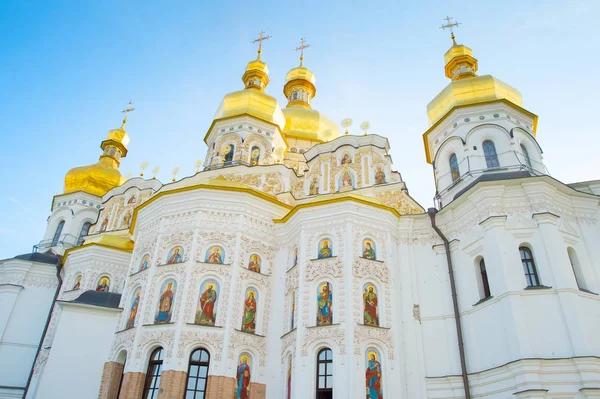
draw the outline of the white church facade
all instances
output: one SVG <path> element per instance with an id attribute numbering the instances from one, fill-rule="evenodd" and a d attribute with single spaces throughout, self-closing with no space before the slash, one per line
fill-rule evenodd
<path id="1" fill-rule="evenodd" d="M 267 65 L 259 57 L 249 63 L 243 75 L 244 89 L 225 96 L 204 139 L 208 149 L 202 172 L 164 184 L 154 178 L 123 178 L 117 168 L 127 153 L 126 121 L 100 144 L 103 152 L 97 164 L 72 169 L 65 177 L 65 193 L 54 196 L 47 231 L 34 252 L 0 261 L 0 398 L 48 399 L 52 398 L 335 399 L 600 398 L 600 245 L 600 181 L 565 184 L 548 175 L 536 136 L 538 116 L 523 108 L 519 91 L 489 75 L 477 76 L 478 64 L 468 47 L 454 43 L 445 56 L 449 84 L 426 108 L 432 125 L 423 135 L 427 161 L 433 166 L 437 207 L 426 210 L 411 198 L 400 173 L 394 171 L 387 138 L 372 134 L 348 135 L 310 105 L 316 91 L 314 74 L 302 65 L 289 71 L 283 91 L 289 103 L 283 108 L 266 91 L 269 81 Z"/>

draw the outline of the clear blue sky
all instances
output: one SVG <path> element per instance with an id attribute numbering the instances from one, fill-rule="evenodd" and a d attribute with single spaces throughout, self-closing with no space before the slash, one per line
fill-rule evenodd
<path id="1" fill-rule="evenodd" d="M 426 208 L 432 205 L 434 187 L 431 167 L 425 161 L 421 135 L 429 126 L 425 111 L 427 103 L 448 83 L 443 71 L 443 54 L 451 44 L 447 33 L 438 28 L 448 14 L 463 23 L 457 31 L 457 41 L 472 47 L 481 74 L 491 74 L 522 91 L 524 107 L 540 116 L 538 136 L 550 174 L 565 182 L 600 179 L 598 111 L 600 34 L 597 29 L 600 0 L 580 0 L 471 2 L 467 5 L 445 1 L 400 2 L 359 1 L 246 2 L 206 1 L 169 2 L 159 1 L 45 1 L 3 0 L 0 5 L 0 120 L 2 147 L 0 154 L 0 259 L 30 251 L 43 235 L 53 195 L 62 193 L 64 174 L 72 167 L 95 163 L 100 154 L 99 146 L 108 130 L 119 126 L 126 103 L 133 99 L 136 110 L 129 118 L 130 152 L 120 167 L 123 173 L 137 174 L 142 160 L 161 167 L 159 178 L 167 183 L 171 168 L 181 166 L 180 177 L 193 174 L 195 160 L 204 158 L 206 148 L 202 140 L 224 94 L 242 88 L 241 77 L 247 62 L 255 57 L 255 47 L 249 43 L 262 29 L 274 37 L 265 44 L 263 56 L 271 71 L 268 92 L 285 104 L 281 88 L 287 71 L 298 64 L 295 48 L 302 36 L 310 43 L 305 62 L 317 75 L 317 95 L 312 105 L 336 122 L 345 117 L 353 117 L 355 134 L 361 121 L 371 122 L 371 132 L 389 137 L 395 168 L 401 172 L 412 196 Z"/>

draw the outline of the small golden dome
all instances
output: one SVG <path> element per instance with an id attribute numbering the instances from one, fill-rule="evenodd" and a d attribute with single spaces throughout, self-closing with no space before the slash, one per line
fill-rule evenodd
<path id="1" fill-rule="evenodd" d="M 107 137 L 108 140 L 113 140 L 118 143 L 120 143 L 125 147 L 127 147 L 129 143 L 130 139 L 129 135 L 126 132 L 122 126 L 121 128 L 110 130 Z"/>
<path id="2" fill-rule="evenodd" d="M 276 99 L 263 92 L 256 90 L 246 90 L 237 91 L 226 95 L 220 105 L 214 117 L 215 120 L 247 114 L 270 123 L 277 125 L 282 129 L 285 125 L 285 118 L 279 105 Z"/>
<path id="3" fill-rule="evenodd" d="M 340 136 L 340 130 L 338 126 L 322 114 L 315 110 L 306 108 L 301 106 L 293 106 L 282 110 L 285 117 L 286 125 L 285 123 L 284 133 L 286 137 L 312 141 L 324 142 L 332 140 Z"/>
<path id="4" fill-rule="evenodd" d="M 91 165 L 73 168 L 65 175 L 64 194 L 78 191 L 82 191 L 94 195 L 101 197 L 112 188 L 119 186 L 125 182 L 125 179 L 114 164 L 116 162 L 108 157 L 102 156 L 100 160 L 95 164 Z"/>
<path id="5" fill-rule="evenodd" d="M 294 80 L 305 80 L 309 82 L 315 86 L 316 80 L 314 73 L 305 67 L 300 66 L 290 70 L 286 75 L 286 84 Z"/>

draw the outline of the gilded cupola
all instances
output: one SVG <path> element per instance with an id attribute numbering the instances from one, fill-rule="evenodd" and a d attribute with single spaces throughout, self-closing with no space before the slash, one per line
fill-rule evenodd
<path id="1" fill-rule="evenodd" d="M 445 76 L 452 80 L 427 106 L 427 112 L 431 123 L 435 124 L 456 106 L 470 105 L 497 100 L 507 100 L 520 107 L 522 102 L 521 94 L 514 88 L 490 75 L 478 76 L 476 73 L 478 69 L 478 61 L 473 57 L 471 48 L 456 43 L 453 32 L 451 36 L 453 45 L 445 54 Z"/>
<path id="2" fill-rule="evenodd" d="M 285 121 L 282 111 L 276 99 L 264 92 L 269 83 L 269 71 L 267 65 L 261 60 L 262 46 L 262 41 L 267 40 L 270 36 L 263 37 L 261 31 L 261 38 L 254 40 L 259 43 L 258 55 L 256 59 L 248 63 L 242 78 L 245 89 L 227 94 L 223 99 L 214 117 L 215 121 L 221 119 L 231 118 L 236 116 L 249 115 L 273 124 L 278 126 L 283 129 Z"/>
<path id="3" fill-rule="evenodd" d="M 299 66 L 290 70 L 287 74 L 283 91 L 287 99 L 288 103 L 283 111 L 286 121 L 284 132 L 285 136 L 289 138 L 293 138 L 315 142 L 322 142 L 329 141 L 340 136 L 339 127 L 321 113 L 311 108 L 311 101 L 316 94 L 316 79 L 314 73 L 303 65 L 303 49 L 310 47 L 304 43 L 304 39 L 302 39 L 302 45 L 295 50 L 301 50 L 300 62 Z"/>
<path id="4" fill-rule="evenodd" d="M 125 111 L 126 115 L 120 128 L 111 130 L 109 132 L 106 140 L 102 141 L 101 146 L 103 152 L 97 163 L 91 165 L 73 168 L 65 175 L 64 194 L 78 191 L 82 191 L 97 196 L 102 196 L 111 189 L 124 183 L 125 179 L 118 170 L 121 158 L 126 156 L 130 138 L 125 130 L 125 126 L 127 122 L 127 114 L 134 109 L 129 106 Z"/>

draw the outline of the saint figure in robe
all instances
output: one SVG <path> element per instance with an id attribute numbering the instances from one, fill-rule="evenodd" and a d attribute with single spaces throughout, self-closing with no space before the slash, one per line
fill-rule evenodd
<path id="1" fill-rule="evenodd" d="M 248 399 L 249 395 L 249 386 L 251 374 L 247 356 L 242 356 L 241 361 L 237 369 L 237 380 L 236 399 Z"/>
<path id="2" fill-rule="evenodd" d="M 346 171 L 342 174 L 342 187 L 352 187 L 352 178 L 350 172 Z"/>
<path id="3" fill-rule="evenodd" d="M 96 288 L 96 291 L 103 292 L 109 292 L 109 287 L 110 281 L 108 277 L 102 277 L 99 282 Z"/>
<path id="4" fill-rule="evenodd" d="M 129 318 L 127 322 L 126 327 L 127 329 L 132 328 L 133 328 L 135 324 L 135 320 L 138 310 L 140 299 L 140 291 L 138 290 L 135 295 L 133 300 L 132 301 L 131 305 Z"/>
<path id="5" fill-rule="evenodd" d="M 260 273 L 260 271 L 261 261 L 259 256 L 255 254 L 254 254 L 252 255 L 251 255 L 249 264 L 248 265 L 248 269 L 252 271 Z"/>
<path id="6" fill-rule="evenodd" d="M 127 211 L 127 212 L 123 217 L 122 224 L 121 222 L 121 227 L 129 228 L 131 219 L 132 216 L 131 211 Z"/>
<path id="7" fill-rule="evenodd" d="M 256 314 L 257 306 L 253 291 L 249 291 L 247 298 L 244 303 L 244 314 L 242 324 L 242 331 L 254 334 L 256 325 L 255 318 Z"/>
<path id="8" fill-rule="evenodd" d="M 212 247 L 212 251 L 211 252 L 208 256 L 206 260 L 207 263 L 222 264 L 223 260 L 221 254 L 221 250 L 219 247 L 215 246 L 216 247 Z"/>
<path id="9" fill-rule="evenodd" d="M 102 223 L 101 222 L 100 232 L 105 232 L 107 228 L 108 222 L 108 217 L 105 217 Z"/>
<path id="10" fill-rule="evenodd" d="M 311 182 L 310 184 L 309 191 L 309 195 L 317 195 L 319 192 L 319 181 L 317 177 L 314 177 Z"/>
<path id="11" fill-rule="evenodd" d="M 375 184 L 382 184 L 386 183 L 385 178 L 385 174 L 382 169 L 381 167 L 378 167 L 375 174 Z"/>
<path id="12" fill-rule="evenodd" d="M 172 282 L 168 282 L 163 292 L 160 297 L 159 304 L 159 311 L 156 318 L 156 323 L 166 323 L 170 322 L 171 316 L 172 304 L 173 306 L 174 293 L 173 291 L 174 285 Z"/>
<path id="13" fill-rule="evenodd" d="M 321 248 L 319 249 L 318 258 L 319 259 L 332 257 L 332 252 L 331 248 L 329 244 L 329 240 L 323 240 L 321 244 Z"/>
<path id="14" fill-rule="evenodd" d="M 127 203 L 128 204 L 134 204 L 136 203 L 136 199 L 135 195 L 132 195 L 129 199 Z"/>
<path id="15" fill-rule="evenodd" d="M 82 281 L 82 276 L 80 275 L 76 277 L 75 283 L 72 289 L 72 290 L 76 290 L 80 289 L 81 279 Z"/>
<path id="16" fill-rule="evenodd" d="M 182 257 L 180 253 L 180 247 L 175 247 L 177 248 L 174 248 L 172 253 L 168 260 L 167 259 L 167 264 L 171 264 L 180 263 L 182 262 Z"/>
<path id="17" fill-rule="evenodd" d="M 341 161 L 341 165 L 343 165 L 348 164 L 352 162 L 351 158 L 348 153 L 344 154 Z"/>
<path id="18" fill-rule="evenodd" d="M 376 260 L 376 254 L 370 241 L 366 240 L 364 244 L 363 257 L 367 259 L 374 260 Z"/>
<path id="19" fill-rule="evenodd" d="M 141 260 L 139 271 L 145 270 L 149 265 L 149 259 L 150 259 L 148 254 L 147 254 L 142 258 L 142 262 Z"/>
<path id="20" fill-rule="evenodd" d="M 215 307 L 217 299 L 217 292 L 213 288 L 213 284 L 208 284 L 207 288 L 202 294 L 199 301 L 200 309 L 196 312 L 195 324 L 208 325 L 215 325 Z"/>
<path id="21" fill-rule="evenodd" d="M 332 324 L 333 320 L 332 313 L 332 294 L 329 283 L 324 283 L 322 287 L 317 299 L 318 303 L 317 325 L 328 325 Z"/>
<path id="22" fill-rule="evenodd" d="M 378 326 L 379 324 L 377 312 L 378 299 L 373 286 L 368 286 L 365 290 L 363 295 L 364 311 L 364 325 Z"/>
<path id="23" fill-rule="evenodd" d="M 258 165 L 260 156 L 260 149 L 257 147 L 253 147 L 251 151 L 251 158 L 250 162 L 252 166 L 254 166 Z"/>
<path id="24" fill-rule="evenodd" d="M 368 363 L 365 375 L 366 379 L 366 399 L 383 399 L 383 395 L 381 385 L 381 377 L 382 373 L 380 364 L 377 360 L 377 355 L 373 352 L 369 352 L 369 358 Z"/>

